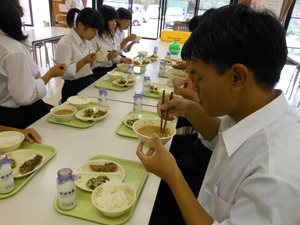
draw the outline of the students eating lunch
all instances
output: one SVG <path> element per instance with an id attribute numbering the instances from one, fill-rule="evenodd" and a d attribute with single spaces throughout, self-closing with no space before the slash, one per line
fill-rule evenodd
<path id="1" fill-rule="evenodd" d="M 106 60 L 100 64 L 96 64 L 93 71 L 94 75 L 93 75 L 95 79 L 98 79 L 116 67 L 116 64 L 120 63 L 124 63 L 128 64 L 132 63 L 132 59 L 125 57 L 120 56 L 118 52 L 117 44 L 117 40 L 114 34 L 118 17 L 118 13 L 113 7 L 106 5 L 102 5 L 98 7 L 99 13 L 103 16 L 104 22 L 104 30 L 99 30 L 98 34 L 92 41 L 94 51 L 97 51 L 100 47 L 101 49 L 99 50 L 105 53 L 108 53 Z"/>
<path id="2" fill-rule="evenodd" d="M 81 10 L 71 9 L 67 14 L 69 26 L 74 26 L 70 31 L 70 33 L 61 38 L 61 39 L 57 44 L 55 57 L 56 63 L 65 62 L 67 65 L 67 69 L 62 77 L 65 81 L 61 93 L 62 97 L 61 101 L 62 103 L 66 101 L 68 97 L 75 95 L 83 89 L 95 81 L 92 75 L 93 73 L 92 68 L 96 58 L 96 55 L 90 42 L 103 27 L 103 18 L 97 11 L 91 8 L 85 8 Z M 73 24 L 76 16 L 75 26 Z"/>
<path id="3" fill-rule="evenodd" d="M 1 0 L 0 3 L 0 97 L 0 124 L 6 126 L 10 126 L 23 129 L 25 128 L 49 112 L 52 106 L 46 103 L 42 100 L 47 94 L 46 85 L 52 77 L 62 76 L 66 70 L 66 66 L 64 62 L 53 67 L 42 77 L 39 70 L 28 49 L 27 36 L 22 33 L 22 25 L 20 17 L 23 13 L 22 8 L 18 0 Z"/>

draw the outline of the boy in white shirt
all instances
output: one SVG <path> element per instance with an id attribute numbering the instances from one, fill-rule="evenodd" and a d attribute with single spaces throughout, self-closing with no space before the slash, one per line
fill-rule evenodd
<path id="1" fill-rule="evenodd" d="M 171 189 L 184 218 L 187 224 L 239 225 L 248 224 L 280 224 L 299 225 L 300 197 L 300 166 L 299 162 L 300 154 L 299 148 L 300 142 L 300 118 L 288 104 L 282 91 L 274 89 L 286 60 L 287 50 L 284 29 L 273 15 L 269 12 L 263 11 L 257 12 L 244 5 L 232 5 L 217 9 L 202 21 L 190 37 L 194 47 L 192 52 L 191 71 L 196 77 L 193 88 L 198 92 L 199 104 L 188 100 L 176 98 L 160 106 L 160 110 L 170 109 L 170 114 L 178 116 L 185 116 L 199 132 L 202 136 L 203 142 L 212 148 L 213 152 L 198 198 L 195 198 L 178 167 L 174 158 L 162 145 L 157 135 L 153 134 L 152 138 L 156 148 L 150 149 L 144 154 L 142 142 L 138 145 L 137 154 L 148 171 L 152 172 L 166 181 Z M 168 221 L 166 217 L 161 221 Z"/>

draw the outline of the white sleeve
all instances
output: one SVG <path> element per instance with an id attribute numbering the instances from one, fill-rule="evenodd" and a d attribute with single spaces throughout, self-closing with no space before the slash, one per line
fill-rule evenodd
<path id="1" fill-rule="evenodd" d="M 8 88 L 13 98 L 18 104 L 23 105 L 28 105 L 46 96 L 47 92 L 44 81 L 40 78 L 38 79 L 34 78 L 33 70 L 29 61 L 29 60 L 33 60 L 25 53 L 21 52 L 20 53 L 10 54 L 4 59 L 5 61 L 8 78 Z M 16 66 L 16 62 L 18 62 L 18 66 Z"/>

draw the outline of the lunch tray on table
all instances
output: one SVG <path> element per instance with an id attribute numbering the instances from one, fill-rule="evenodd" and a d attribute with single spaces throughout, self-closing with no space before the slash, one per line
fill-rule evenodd
<path id="1" fill-rule="evenodd" d="M 48 120 L 48 122 L 54 123 L 62 125 L 74 127 L 79 128 L 87 128 L 95 124 L 96 121 L 83 121 L 78 119 L 74 116 L 71 120 L 66 122 L 58 121 L 53 117 L 55 116 L 50 115 L 47 120 Z M 94 106 L 99 104 L 96 102 L 90 102 L 88 106 Z"/>
<path id="2" fill-rule="evenodd" d="M 138 138 L 136 134 L 133 129 L 132 129 L 125 125 L 123 121 L 122 121 L 116 129 L 116 132 L 118 135 L 132 138 L 136 138 L 136 139 Z M 158 117 L 158 116 L 157 112 L 146 111 L 142 111 L 143 114 L 148 114 L 153 116 Z M 127 114 L 127 115 L 135 113 L 132 111 Z"/>
<path id="3" fill-rule="evenodd" d="M 51 146 L 50 146 L 39 144 L 33 143 L 35 144 L 31 144 L 25 141 L 24 140 L 19 149 L 30 149 L 35 150 L 40 152 L 44 155 L 45 159 L 44 163 L 43 164 L 39 169 L 32 173 L 26 176 L 14 179 L 15 185 L 15 186 L 14 190 L 6 194 L 0 194 L 0 199 L 8 197 L 13 195 L 17 193 L 36 173 L 38 173 L 47 162 L 52 159 L 52 158 L 56 153 L 56 149 Z"/>
<path id="4" fill-rule="evenodd" d="M 54 202 L 54 207 L 56 211 L 64 215 L 78 218 L 98 223 L 113 225 L 122 224 L 129 220 L 133 213 L 134 209 L 142 190 L 148 175 L 148 173 L 142 165 L 141 163 L 129 160 L 122 159 L 109 156 L 102 155 L 92 156 L 88 161 L 93 160 L 104 159 L 113 161 L 120 164 L 124 168 L 125 172 L 125 176 L 124 183 L 127 183 L 131 186 L 136 189 L 136 201 L 130 210 L 124 214 L 118 217 L 114 218 L 107 217 L 102 214 L 98 209 L 93 206 L 91 199 L 91 192 L 86 191 L 76 188 L 77 198 L 77 203 L 76 207 L 68 211 L 62 210 L 58 207 L 57 197 Z"/>
<path id="5" fill-rule="evenodd" d="M 110 79 L 106 76 L 104 76 L 104 77 L 96 81 L 94 84 L 97 88 L 105 88 L 109 90 L 118 91 L 125 91 L 129 89 L 130 87 L 131 86 L 126 86 L 122 87 L 114 85 Z"/>

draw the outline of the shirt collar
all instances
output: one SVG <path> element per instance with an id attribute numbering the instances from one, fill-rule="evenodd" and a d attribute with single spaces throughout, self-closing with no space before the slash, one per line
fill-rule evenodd
<path id="1" fill-rule="evenodd" d="M 79 46 L 85 46 L 87 42 L 86 40 L 82 40 L 79 36 L 74 29 L 71 29 L 71 34 L 74 38 L 76 42 Z"/>
<path id="2" fill-rule="evenodd" d="M 226 147 L 227 152 L 228 156 L 230 156 L 237 151 L 237 150 L 247 139 L 260 130 L 264 128 L 277 119 L 287 110 L 289 106 L 286 100 L 284 95 L 281 90 L 275 90 L 276 98 L 271 102 L 265 106 L 237 123 L 233 125 L 227 121 L 232 121 L 232 118 L 227 118 L 222 121 L 222 125 L 220 129 L 222 138 Z"/>

